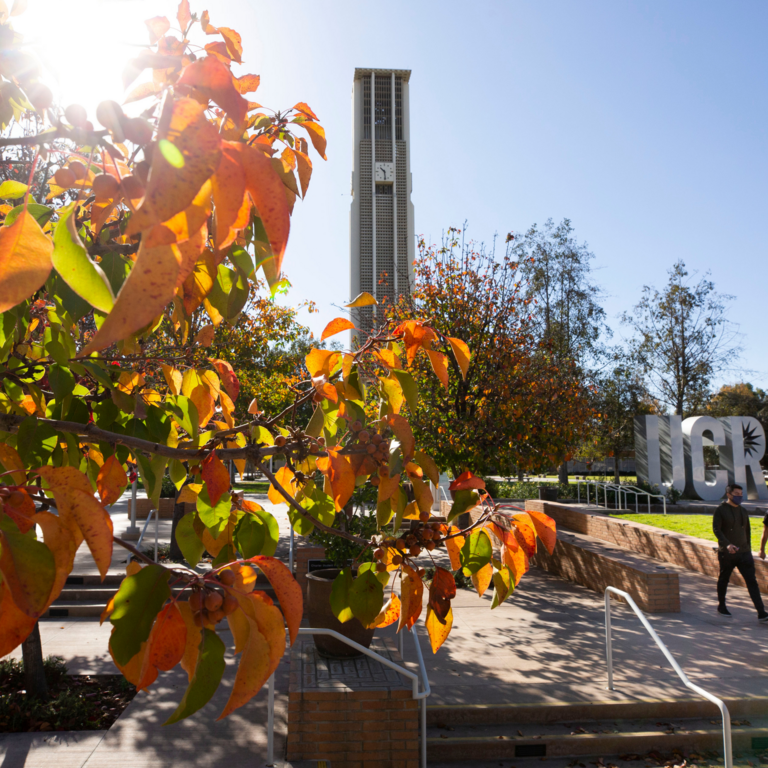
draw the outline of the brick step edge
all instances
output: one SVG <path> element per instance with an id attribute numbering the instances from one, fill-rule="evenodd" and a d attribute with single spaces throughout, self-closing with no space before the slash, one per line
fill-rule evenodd
<path id="1" fill-rule="evenodd" d="M 583 720 L 598 721 L 655 718 L 720 718 L 719 710 L 711 703 L 700 698 L 682 699 L 565 702 L 550 702 L 539 704 L 488 705 L 484 704 L 427 705 L 427 727 L 464 725 L 521 724 L 545 724 Z M 732 717 L 743 717 L 768 715 L 768 697 L 753 697 L 740 699 L 724 699 Z"/>
<path id="2" fill-rule="evenodd" d="M 640 754 L 652 750 L 670 751 L 675 749 L 721 750 L 723 743 L 722 728 L 713 728 L 670 734 L 654 731 L 618 734 L 582 734 L 558 736 L 546 736 L 539 739 L 485 737 L 481 738 L 427 738 L 427 752 L 429 760 L 441 760 L 446 762 L 517 758 L 522 757 L 581 757 L 590 756 L 603 757 L 628 753 Z M 732 733 L 733 750 L 753 750 L 753 738 L 762 741 L 768 736 L 768 728 L 733 728 Z"/>

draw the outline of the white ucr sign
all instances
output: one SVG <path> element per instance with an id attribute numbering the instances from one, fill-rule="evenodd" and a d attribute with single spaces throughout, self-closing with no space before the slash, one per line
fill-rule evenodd
<path id="1" fill-rule="evenodd" d="M 680 416 L 636 416 L 635 421 L 635 449 L 638 480 L 662 487 L 673 487 L 677 490 L 710 502 L 724 497 L 726 485 L 731 482 L 741 485 L 749 499 L 768 500 L 768 490 L 760 465 L 766 446 L 764 430 L 756 418 L 736 416 L 721 418 L 697 416 L 684 419 Z M 719 469 L 707 469 L 704 457 L 704 446 L 717 446 L 720 458 Z"/>

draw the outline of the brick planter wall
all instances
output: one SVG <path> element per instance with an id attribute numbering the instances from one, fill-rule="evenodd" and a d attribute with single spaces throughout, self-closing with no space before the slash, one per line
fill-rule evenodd
<path id="1" fill-rule="evenodd" d="M 414 700 L 409 686 L 404 685 L 398 674 L 365 657 L 343 661 L 326 661 L 317 657 L 311 638 L 300 638 L 292 648 L 288 712 L 287 761 L 327 759 L 334 768 L 419 768 L 419 702 Z M 372 648 L 398 662 L 399 658 L 394 647 L 386 648 L 383 642 L 375 639 Z"/>
<path id="2" fill-rule="evenodd" d="M 527 508 L 539 509 L 554 519 L 557 525 L 669 563 L 716 578 L 719 572 L 716 543 L 638 523 L 625 518 L 611 518 L 606 515 L 567 505 L 537 501 L 526 503 Z M 755 563 L 757 579 L 761 592 L 768 593 L 768 563 L 756 558 Z M 734 571 L 730 584 L 746 586 L 738 571 Z M 538 506 L 527 507 L 534 504 Z"/>

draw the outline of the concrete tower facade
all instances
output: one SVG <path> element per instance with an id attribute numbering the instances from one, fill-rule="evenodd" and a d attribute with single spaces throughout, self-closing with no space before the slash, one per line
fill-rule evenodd
<path id="1" fill-rule="evenodd" d="M 350 291 L 352 298 L 364 291 L 372 294 L 380 304 L 394 302 L 400 295 L 409 293 L 413 277 L 413 263 L 415 256 L 414 209 L 411 201 L 412 177 L 410 168 L 409 95 L 410 70 L 370 69 L 355 69 L 353 93 L 353 153 L 350 266 Z M 375 308 L 368 307 L 354 310 L 353 319 L 358 327 L 367 331 L 382 318 L 376 316 Z"/>

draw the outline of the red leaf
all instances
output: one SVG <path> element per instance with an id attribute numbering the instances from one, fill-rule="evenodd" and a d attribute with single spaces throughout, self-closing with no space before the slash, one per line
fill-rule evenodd
<path id="1" fill-rule="evenodd" d="M 317 458 L 317 468 L 328 477 L 332 490 L 336 511 L 340 512 L 350 499 L 355 488 L 355 472 L 347 457 L 340 454 L 336 450 L 328 449 L 328 456 Z"/>
<path id="2" fill-rule="evenodd" d="M 149 31 L 150 43 L 152 45 L 156 44 L 165 34 L 170 28 L 170 23 L 167 17 L 161 17 L 159 16 L 145 21 L 145 23 Z"/>
<path id="3" fill-rule="evenodd" d="M 403 627 L 412 628 L 421 614 L 423 607 L 423 594 L 424 586 L 416 571 L 406 564 L 403 567 L 404 574 L 401 584 L 401 612 L 397 631 L 399 632 Z"/>
<path id="4" fill-rule="evenodd" d="M 528 514 L 532 521 L 538 535 L 548 552 L 552 554 L 556 544 L 557 538 L 555 521 L 547 515 L 541 512 L 533 510 L 528 510 Z"/>
<path id="5" fill-rule="evenodd" d="M 181 0 L 178 7 L 177 14 L 177 20 L 182 33 L 185 32 L 192 19 L 190 9 L 189 0 Z"/>
<path id="6" fill-rule="evenodd" d="M 212 362 L 220 377 L 225 390 L 234 402 L 238 397 L 240 388 L 239 381 L 230 363 L 220 359 L 214 359 Z"/>
<path id="7" fill-rule="evenodd" d="M 303 597 L 301 588 L 286 566 L 280 561 L 272 557 L 258 555 L 247 561 L 257 566 L 267 577 L 275 591 L 276 596 L 284 615 L 288 626 L 291 645 L 296 640 L 303 613 Z"/>
<path id="8" fill-rule="evenodd" d="M 228 491 L 230 486 L 230 476 L 227 469 L 217 455 L 214 453 L 208 456 L 202 463 L 202 478 L 205 483 L 211 503 L 215 507 L 222 495 Z"/>
<path id="9" fill-rule="evenodd" d="M 456 587 L 453 575 L 448 571 L 440 567 L 436 567 L 430 588 L 429 597 L 429 605 L 435 613 L 438 619 L 441 623 L 445 623 L 447 617 L 451 609 L 451 600 L 456 596 Z"/>
<path id="10" fill-rule="evenodd" d="M 481 478 L 473 475 L 469 470 L 463 473 L 450 484 L 449 490 L 454 491 L 473 489 L 485 489 L 485 481 Z"/>

